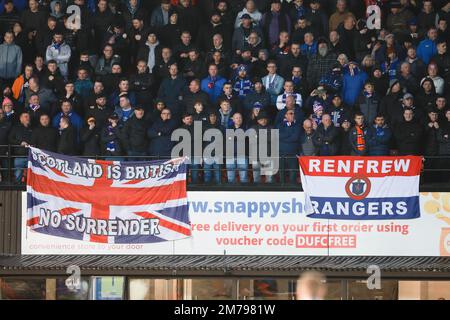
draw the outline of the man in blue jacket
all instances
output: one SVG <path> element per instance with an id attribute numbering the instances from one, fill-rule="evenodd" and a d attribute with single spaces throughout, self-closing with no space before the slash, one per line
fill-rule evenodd
<path id="1" fill-rule="evenodd" d="M 358 64 L 354 62 L 349 62 L 347 66 L 344 67 L 343 84 L 343 97 L 344 103 L 351 107 L 355 105 L 357 99 L 360 94 L 365 83 L 368 78 L 368 75 L 358 67 Z"/>
<path id="2" fill-rule="evenodd" d="M 369 156 L 385 156 L 389 155 L 389 147 L 392 136 L 392 132 L 390 128 L 385 124 L 385 119 L 382 114 L 378 114 L 375 119 L 373 124 L 369 126 L 368 142 L 369 148 L 368 152 Z"/>
<path id="3" fill-rule="evenodd" d="M 208 77 L 204 78 L 201 82 L 201 90 L 207 93 L 211 99 L 212 103 L 215 103 L 222 92 L 223 86 L 226 82 L 226 80 L 218 75 L 218 69 L 216 65 L 212 64 L 208 66 Z"/>
<path id="4" fill-rule="evenodd" d="M 58 113 L 53 117 L 52 122 L 52 126 L 56 128 L 59 128 L 60 124 L 60 119 L 64 116 L 68 117 L 70 121 L 70 123 L 75 130 L 76 134 L 76 140 L 78 143 L 79 139 L 79 134 L 81 129 L 83 125 L 83 121 L 81 117 L 77 113 L 73 111 L 73 107 L 71 101 L 67 99 L 64 99 L 61 103 L 61 112 Z"/>
<path id="5" fill-rule="evenodd" d="M 429 37 L 428 38 L 421 41 L 418 46 L 417 51 L 417 57 L 423 61 L 426 65 L 428 65 L 432 57 L 437 54 L 437 48 L 436 41 L 438 33 L 435 27 L 431 27 L 428 31 L 427 36 Z"/>

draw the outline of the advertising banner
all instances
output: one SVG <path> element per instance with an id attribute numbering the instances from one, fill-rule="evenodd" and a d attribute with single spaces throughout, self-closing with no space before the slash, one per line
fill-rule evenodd
<path id="1" fill-rule="evenodd" d="M 164 254 L 191 255 L 317 255 L 344 256 L 450 256 L 450 193 L 421 193 L 419 199 L 421 216 L 411 219 L 350 220 L 346 219 L 316 219 L 305 212 L 305 196 L 303 192 L 188 192 L 189 213 L 192 231 L 192 237 L 180 240 L 155 243 L 135 243 L 131 244 L 111 243 L 95 243 L 72 239 L 58 237 L 27 230 L 25 209 L 22 226 L 22 254 L 105 254 L 154 255 Z M 23 202 L 26 209 L 26 196 L 24 192 Z"/>

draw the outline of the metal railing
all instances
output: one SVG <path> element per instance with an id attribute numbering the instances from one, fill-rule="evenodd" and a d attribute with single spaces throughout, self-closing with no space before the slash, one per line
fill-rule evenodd
<path id="1" fill-rule="evenodd" d="M 232 169 L 227 166 L 225 158 L 218 168 L 206 168 L 201 165 L 188 165 L 188 173 L 187 180 L 188 188 L 196 189 L 199 188 L 228 189 L 233 186 L 243 186 L 247 188 L 258 190 L 266 188 L 281 188 L 285 187 L 298 190 L 300 187 L 299 168 L 291 163 L 298 157 L 294 156 L 278 157 L 279 167 L 277 173 L 273 175 L 271 180 L 268 176 L 261 175 L 260 181 L 255 181 L 255 175 L 258 171 L 249 160 L 244 167 Z M 15 167 L 18 163 L 17 159 L 26 159 L 26 155 L 13 155 L 13 150 L 26 147 L 11 145 L 0 145 L 0 173 L 1 177 L 0 186 L 1 189 L 24 189 L 26 182 L 26 163 L 19 167 Z M 431 184 L 443 191 L 450 190 L 450 156 L 424 156 L 424 164 L 422 169 L 421 184 Z M 98 160 L 103 160 L 132 161 L 146 161 L 170 159 L 166 157 L 150 156 L 101 156 L 99 155 L 94 157 L 76 156 L 80 158 L 88 158 Z M 211 182 L 205 181 L 205 174 L 209 172 L 213 175 Z M 18 180 L 16 174 L 18 170 L 22 170 L 22 179 Z M 215 181 L 214 174 L 219 175 L 220 181 Z M 233 184 L 229 180 L 229 175 L 235 178 Z M 246 177 L 246 181 L 242 181 L 242 177 Z"/>

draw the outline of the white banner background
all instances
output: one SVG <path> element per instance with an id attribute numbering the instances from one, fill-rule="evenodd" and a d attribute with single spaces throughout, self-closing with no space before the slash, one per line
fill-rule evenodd
<path id="1" fill-rule="evenodd" d="M 22 254 L 41 254 L 68 255 L 72 254 L 149 255 L 169 254 L 186 255 L 337 255 L 364 256 L 450 256 L 450 193 L 422 193 L 420 198 L 421 206 L 421 217 L 413 220 L 332 220 L 307 218 L 303 212 L 304 196 L 303 192 L 188 192 L 189 209 L 193 233 L 192 238 L 153 244 L 99 244 L 51 236 L 31 231 L 26 225 L 26 192 L 22 195 Z M 393 232 L 387 231 L 387 227 L 394 228 Z M 328 239 L 332 246 L 327 246 Z M 229 231 L 230 226 L 235 229 Z"/>

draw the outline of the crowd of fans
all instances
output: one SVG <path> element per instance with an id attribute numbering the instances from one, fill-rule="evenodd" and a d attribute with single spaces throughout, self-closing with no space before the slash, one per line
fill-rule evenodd
<path id="1" fill-rule="evenodd" d="M 0 31 L 3 42 L 0 46 L 1 105 L 0 114 L 0 154 L 12 156 L 13 164 L 8 164 L 8 157 L 1 157 L 2 177 L 6 179 L 8 167 L 15 167 L 14 180 L 21 181 L 28 145 L 63 154 L 128 160 L 170 156 L 172 148 L 171 134 L 177 127 L 192 131 L 194 121 L 202 121 L 203 128 L 232 129 L 279 129 L 279 153 L 291 183 L 297 180 L 297 156 L 370 155 L 423 155 L 431 157 L 424 165 L 429 168 L 449 168 L 449 160 L 432 156 L 450 156 L 450 55 L 448 51 L 450 4 L 448 0 L 403 0 L 399 1 L 351 0 L 178 0 L 87 0 L 23 1 L 2 0 L 0 11 Z M 225 160 L 226 178 L 222 177 L 220 161 L 213 157 L 193 161 L 192 182 L 261 182 L 260 168 L 268 164 L 239 156 Z M 367 16 L 366 7 L 377 4 L 381 9 L 381 29 L 372 29 L 372 15 Z M 445 174 L 430 174 L 430 180 L 449 179 Z M 264 182 L 272 182 L 275 177 L 265 176 Z"/>

